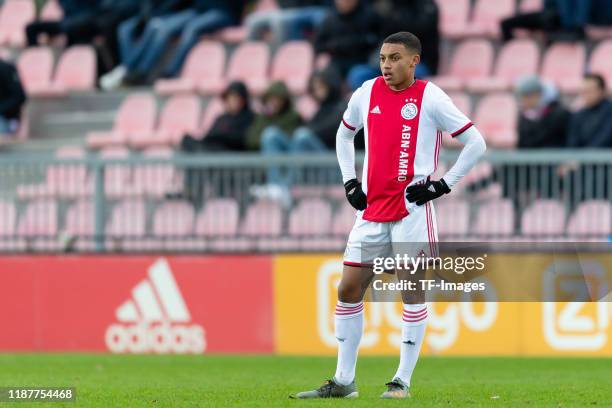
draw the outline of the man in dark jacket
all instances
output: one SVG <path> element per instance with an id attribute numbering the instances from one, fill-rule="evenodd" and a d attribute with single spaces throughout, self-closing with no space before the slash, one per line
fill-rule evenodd
<path id="1" fill-rule="evenodd" d="M 315 34 L 314 47 L 317 54 L 325 53 L 330 55 L 332 64 L 344 78 L 352 66 L 366 63 L 369 57 L 381 38 L 380 33 L 381 22 L 379 17 L 368 5 L 365 0 L 335 0 L 335 8 L 323 22 Z"/>
<path id="2" fill-rule="evenodd" d="M 10 134 L 14 133 L 18 130 L 22 108 L 26 100 L 26 96 L 16 69 L 13 65 L 0 59 L 0 134 Z"/>
<path id="3" fill-rule="evenodd" d="M 606 84 L 604 79 L 601 75 L 595 74 L 587 74 L 584 79 L 582 87 L 581 94 L 584 104 L 584 108 L 574 114 L 570 123 L 568 141 L 568 146 L 574 148 L 608 148 L 612 147 L 612 103 L 606 97 Z"/>

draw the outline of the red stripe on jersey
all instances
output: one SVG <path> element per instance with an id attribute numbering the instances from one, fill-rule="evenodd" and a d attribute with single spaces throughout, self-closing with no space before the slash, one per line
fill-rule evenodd
<path id="1" fill-rule="evenodd" d="M 349 130 L 354 131 L 355 131 L 356 128 L 352 126 L 351 126 L 343 119 L 342 118 L 342 122 Z"/>
<path id="2" fill-rule="evenodd" d="M 402 91 L 394 91 L 389 88 L 382 77 L 378 77 L 371 88 L 369 111 L 367 119 L 368 138 L 367 159 L 367 198 L 368 206 L 362 215 L 364 220 L 378 222 L 388 222 L 400 220 L 408 215 L 403 192 L 414 178 L 414 167 L 422 100 L 427 81 L 417 80 L 408 88 Z"/>
<path id="3" fill-rule="evenodd" d="M 472 126 L 474 125 L 472 124 L 474 123 L 470 122 L 469 123 L 465 125 L 465 126 L 458 130 L 452 133 L 451 134 L 452 137 L 455 137 L 466 131 L 466 130 Z"/>

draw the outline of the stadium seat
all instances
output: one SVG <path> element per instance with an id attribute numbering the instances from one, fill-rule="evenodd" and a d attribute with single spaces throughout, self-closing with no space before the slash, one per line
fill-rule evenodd
<path id="1" fill-rule="evenodd" d="M 250 92 L 257 94 L 263 93 L 268 83 L 268 69 L 270 57 L 270 52 L 267 44 L 262 42 L 244 42 L 231 55 L 226 77 L 222 87 L 223 88 L 231 81 L 236 80 L 240 80 L 246 83 Z"/>
<path id="2" fill-rule="evenodd" d="M 42 8 L 40 12 L 40 20 L 45 21 L 58 21 L 62 19 L 64 15 L 62 8 L 57 0 L 47 0 Z"/>
<path id="3" fill-rule="evenodd" d="M 146 214 L 144 202 L 139 200 L 130 200 L 128 199 L 117 204 L 113 209 L 107 225 L 106 232 L 109 238 L 135 238 L 144 237 L 146 230 Z"/>
<path id="4" fill-rule="evenodd" d="M 97 64 L 96 55 L 93 47 L 84 45 L 77 45 L 69 48 L 62 53 L 57 65 L 52 83 L 47 87 L 36 90 L 38 96 L 54 97 L 65 96 L 68 92 L 75 91 L 90 91 L 94 89 L 97 75 Z"/>
<path id="5" fill-rule="evenodd" d="M 612 60 L 610 57 L 612 54 L 612 39 L 610 39 L 600 43 L 591 53 L 589 64 L 589 71 L 595 73 L 602 75 L 605 79 L 607 84 L 608 92 L 612 92 Z"/>
<path id="6" fill-rule="evenodd" d="M 519 12 L 522 13 L 526 13 L 535 12 L 539 11 L 543 9 L 543 0 L 521 0 L 519 6 Z"/>
<path id="7" fill-rule="evenodd" d="M 35 96 L 42 91 L 42 93 L 51 86 L 54 64 L 54 57 L 51 49 L 47 47 L 32 47 L 23 51 L 17 62 L 17 67 L 20 78 L 26 91 L 29 96 Z"/>
<path id="8" fill-rule="evenodd" d="M 494 54 L 492 45 L 487 40 L 481 39 L 473 39 L 464 41 L 458 45 L 453 55 L 448 74 L 441 76 L 432 78 L 432 81 L 446 91 L 457 91 L 462 89 L 467 81 L 477 79 L 489 77 L 492 67 Z"/>
<path id="9" fill-rule="evenodd" d="M 155 98 L 151 94 L 141 93 L 135 93 L 127 96 L 121 104 L 115 117 L 113 128 L 110 132 L 89 132 L 87 135 L 87 145 L 91 148 L 101 148 L 126 144 L 129 138 L 137 138 L 146 136 L 152 134 L 155 125 L 157 110 Z"/>
<path id="10" fill-rule="evenodd" d="M 258 201 L 248 207 L 240 229 L 241 233 L 246 236 L 261 237 L 276 237 L 281 234 L 283 221 L 282 211 L 280 206 L 277 202 L 263 201 Z"/>
<path id="11" fill-rule="evenodd" d="M 534 75 L 538 72 L 539 56 L 539 50 L 537 45 L 532 39 L 517 39 L 509 42 L 502 48 L 496 62 L 494 72 L 492 77 L 473 79 L 468 81 L 467 88 L 470 92 L 483 93 L 498 91 L 505 91 L 509 90 L 515 81 L 522 76 L 530 75 Z"/>
<path id="12" fill-rule="evenodd" d="M 234 199 L 226 198 L 209 200 L 197 216 L 195 224 L 195 233 L 197 236 L 214 237 L 233 237 L 237 234 L 239 219 L 239 211 L 238 204 Z"/>
<path id="13" fill-rule="evenodd" d="M 481 99 L 476 109 L 475 118 L 474 122 L 478 125 L 478 128 L 482 133 L 491 147 L 506 148 L 511 148 L 515 146 L 517 142 L 516 123 L 518 113 L 515 99 L 511 94 L 499 93 L 496 93 L 487 95 Z"/>
<path id="14" fill-rule="evenodd" d="M 182 186 L 182 182 L 179 178 L 176 170 L 172 164 L 162 163 L 154 164 L 139 165 L 134 167 L 132 175 L 132 182 L 133 192 L 137 195 L 144 195 L 159 198 L 163 197 L 167 194 L 176 191 L 177 186 Z M 166 147 L 154 147 L 143 151 L 143 157 L 153 159 L 170 159 L 174 153 L 173 149 Z"/>
<path id="15" fill-rule="evenodd" d="M 612 210 L 608 201 L 600 200 L 589 200 L 580 204 L 570 216 L 567 226 L 567 234 L 571 237 L 580 238 L 597 237 L 608 238 L 612 232 L 611 223 L 612 225 Z"/>
<path id="16" fill-rule="evenodd" d="M 319 107 L 318 103 L 315 99 L 308 95 L 303 95 L 297 99 L 296 108 L 298 112 L 304 121 L 309 121 L 316 113 Z"/>
<path id="17" fill-rule="evenodd" d="M 189 236 L 193 234 L 194 228 L 195 214 L 193 206 L 189 203 L 184 201 L 170 201 L 161 204 L 155 211 L 153 219 L 153 236 L 160 238 L 162 237 L 171 238 L 179 238 Z"/>
<path id="18" fill-rule="evenodd" d="M 443 36 L 452 39 L 456 39 L 462 37 L 465 33 L 467 26 L 467 22 L 470 9 L 470 0 L 436 0 L 440 9 L 440 29 Z"/>
<path id="19" fill-rule="evenodd" d="M 462 112 L 469 118 L 473 117 L 472 116 L 472 109 L 471 102 L 470 98 L 468 94 L 463 92 L 450 92 L 449 96 L 457 108 Z M 457 148 L 461 148 L 463 144 L 450 136 L 450 134 L 446 132 L 443 132 L 442 143 L 444 147 L 453 149 Z"/>
<path id="20" fill-rule="evenodd" d="M 585 59 L 586 53 L 584 44 L 577 44 L 557 43 L 548 48 L 544 56 L 541 71 L 541 76 L 545 79 L 552 81 L 563 93 L 575 93 L 579 90 L 585 68 Z"/>
<path id="21" fill-rule="evenodd" d="M 332 226 L 332 234 L 342 236 L 348 236 L 356 220 L 356 210 L 351 206 L 347 203 L 342 203 L 337 210 L 334 215 Z"/>
<path id="22" fill-rule="evenodd" d="M 293 95 L 301 95 L 306 92 L 309 80 L 313 70 L 314 54 L 312 47 L 308 41 L 290 41 L 283 44 L 276 52 L 272 63 L 271 76 L 271 80 L 275 81 L 278 80 L 284 81 Z"/>
<path id="23" fill-rule="evenodd" d="M 224 112 L 224 107 L 223 102 L 221 98 L 217 98 L 210 100 L 208 104 L 205 109 L 198 131 L 193 136 L 197 138 L 201 137 L 205 137 L 219 115 Z"/>
<path id="24" fill-rule="evenodd" d="M 175 95 L 166 102 L 161 112 L 158 127 L 153 133 L 147 134 L 145 133 L 128 135 L 128 142 L 131 147 L 138 148 L 144 148 L 163 145 L 174 145 L 179 143 L 182 137 L 186 134 L 197 134 L 200 119 L 201 107 L 199 98 L 194 95 Z"/>
<path id="25" fill-rule="evenodd" d="M 15 233 L 16 227 L 15 219 L 16 221 L 17 212 L 14 204 L 12 201 L 0 200 L 0 238 L 12 237 Z"/>
<path id="26" fill-rule="evenodd" d="M 55 200 L 43 199 L 45 200 L 36 200 L 29 203 L 25 211 L 19 219 L 17 234 L 22 237 L 31 238 L 51 238 L 56 237 L 58 230 L 57 219 L 58 217 L 57 204 Z"/>
<path id="27" fill-rule="evenodd" d="M 562 235 L 565 227 L 565 210 L 564 206 L 561 202 L 554 200 L 537 200 L 524 211 L 521 220 L 521 229 L 522 235 L 529 237 L 553 237 Z"/>
<path id="28" fill-rule="evenodd" d="M 457 238 L 466 236 L 469 232 L 470 207 L 467 201 L 456 198 L 452 198 L 435 204 L 435 206 L 438 234 L 439 238 Z"/>
<path id="29" fill-rule="evenodd" d="M 18 48 L 23 48 L 26 44 L 25 31 L 26 25 L 35 19 L 36 13 L 34 2 L 31 0 L 5 0 L 3 5 L 0 8 L 0 45 L 7 45 Z"/>
<path id="30" fill-rule="evenodd" d="M 131 193 L 131 169 L 128 165 L 118 164 L 110 164 L 105 167 L 104 179 L 105 187 L 105 193 L 109 198 L 124 197 Z M 129 157 L 129 150 L 124 147 L 111 147 L 100 150 L 100 158 L 109 160 L 126 159 Z M 89 181 L 93 184 L 93 176 L 92 174 Z"/>
<path id="31" fill-rule="evenodd" d="M 95 210 L 94 203 L 90 200 L 80 200 L 67 209 L 64 228 L 63 230 L 66 235 L 72 237 L 81 237 L 85 239 L 93 237 L 95 230 Z"/>
<path id="32" fill-rule="evenodd" d="M 500 31 L 500 23 L 502 19 L 513 15 L 515 11 L 515 0 L 498 0 L 494 1 L 486 0 L 476 0 L 473 11 L 473 17 L 468 23 L 463 35 L 472 36 L 485 36 L 491 38 L 498 38 Z"/>
<path id="33" fill-rule="evenodd" d="M 225 49 L 221 43 L 212 41 L 204 40 L 195 46 L 189 54 L 183 67 L 180 77 L 175 79 L 163 79 L 155 81 L 155 90 L 158 94 L 167 95 L 181 93 L 193 93 L 198 91 L 204 94 L 216 94 L 222 91 L 220 84 L 222 80 L 226 62 L 226 54 Z"/>
<path id="34" fill-rule="evenodd" d="M 474 234 L 481 237 L 487 237 L 496 238 L 507 237 L 513 234 L 514 230 L 514 223 L 515 217 L 513 205 L 511 200 L 505 199 L 500 200 L 493 200 L 481 205 L 478 209 L 477 217 L 474 229 Z"/>
<path id="35" fill-rule="evenodd" d="M 332 219 L 332 213 L 330 205 L 326 200 L 319 198 L 304 199 L 295 207 L 293 208 L 289 217 L 289 235 L 298 237 L 312 235 L 316 235 L 321 236 L 329 234 L 330 227 Z"/>

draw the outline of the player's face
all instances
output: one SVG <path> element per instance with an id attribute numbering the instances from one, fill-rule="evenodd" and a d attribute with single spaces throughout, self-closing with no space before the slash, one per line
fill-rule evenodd
<path id="1" fill-rule="evenodd" d="M 380 64 L 381 72 L 387 85 L 393 88 L 401 89 L 410 85 L 414 77 L 414 71 L 420 60 L 419 54 L 407 49 L 403 44 L 383 43 L 380 53 Z"/>

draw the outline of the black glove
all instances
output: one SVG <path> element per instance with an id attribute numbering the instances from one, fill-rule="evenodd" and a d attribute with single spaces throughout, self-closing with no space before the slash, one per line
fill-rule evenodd
<path id="1" fill-rule="evenodd" d="M 347 199 L 351 205 L 353 207 L 358 210 L 364 210 L 367 206 L 366 196 L 361 187 L 361 183 L 356 179 L 351 179 L 344 184 Z"/>
<path id="2" fill-rule="evenodd" d="M 428 180 L 425 184 L 417 184 L 410 186 L 406 189 L 406 198 L 411 203 L 415 202 L 419 206 L 450 192 L 451 190 L 443 179 L 436 181 L 432 181 Z"/>

